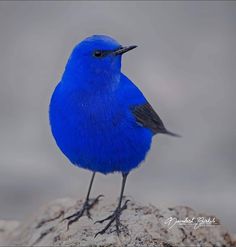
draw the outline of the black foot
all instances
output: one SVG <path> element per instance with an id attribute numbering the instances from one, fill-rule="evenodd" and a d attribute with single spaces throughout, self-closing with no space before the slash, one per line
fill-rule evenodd
<path id="1" fill-rule="evenodd" d="M 102 220 L 96 221 L 95 224 L 98 223 L 102 223 L 109 220 L 108 224 L 100 231 L 96 233 L 97 234 L 93 237 L 96 238 L 98 234 L 102 235 L 109 229 L 113 222 L 115 222 L 115 230 L 111 231 L 113 232 L 117 232 L 118 237 L 121 232 L 120 226 L 127 228 L 125 226 L 120 223 L 120 216 L 123 210 L 125 210 L 127 208 L 127 204 L 129 201 L 130 200 L 126 200 L 123 206 L 119 208 L 115 208 L 117 209 L 113 212 L 113 214 Z"/>
<path id="2" fill-rule="evenodd" d="M 92 219 L 90 212 L 91 209 L 98 203 L 100 198 L 104 196 L 103 195 L 99 195 L 94 199 L 90 199 L 85 201 L 82 208 L 77 212 L 63 219 L 63 221 L 65 220 L 69 220 L 67 224 L 67 230 L 68 230 L 70 225 L 77 221 L 86 213 L 87 217 L 90 219 Z"/>

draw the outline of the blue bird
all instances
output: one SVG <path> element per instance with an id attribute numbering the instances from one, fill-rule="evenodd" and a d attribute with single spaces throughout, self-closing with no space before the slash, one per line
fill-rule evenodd
<path id="1" fill-rule="evenodd" d="M 86 199 L 81 210 L 66 218 L 68 221 L 68 227 L 85 214 L 91 218 L 90 209 L 98 202 L 101 195 L 94 199 L 90 199 L 90 193 L 96 171 L 105 174 L 116 172 L 120 172 L 123 176 L 120 197 L 117 207 L 111 215 L 97 222 L 101 223 L 108 221 L 108 223 L 101 231 L 96 234 L 104 234 L 110 226 L 115 223 L 117 235 L 120 233 L 120 216 L 122 212 L 127 206 L 127 200 L 122 206 L 122 201 L 126 180 L 130 171 L 138 166 L 144 159 L 150 147 L 153 135 L 160 133 L 178 136 L 167 130 L 160 118 L 148 102 L 142 93 L 121 71 L 121 60 L 123 54 L 137 47 L 138 46 L 121 46 L 117 41 L 110 37 L 103 35 L 94 35 L 87 38 L 75 46 L 67 63 L 61 80 L 56 87 L 51 98 L 49 109 L 49 116 L 52 133 L 59 148 L 70 161 L 76 166 L 92 171 L 92 175 Z"/>

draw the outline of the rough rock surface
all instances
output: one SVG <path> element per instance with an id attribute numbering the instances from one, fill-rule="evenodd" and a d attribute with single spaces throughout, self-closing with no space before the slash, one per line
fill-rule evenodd
<path id="1" fill-rule="evenodd" d="M 81 207 L 82 201 L 76 201 L 72 199 L 64 198 L 66 199 L 59 199 L 45 206 L 34 216 L 24 222 L 20 223 L 13 221 L 0 221 L 0 245 L 11 246 L 19 245 L 22 246 L 115 246 L 151 246 L 170 247 L 179 246 L 220 247 L 224 247 L 236 246 L 236 241 L 220 223 L 218 219 L 210 225 L 198 226 L 196 222 L 182 225 L 178 224 L 173 225 L 174 221 L 169 226 L 166 221 L 171 217 L 175 217 L 180 220 L 202 217 L 207 218 L 214 219 L 214 217 L 197 213 L 193 209 L 183 206 L 165 209 L 160 209 L 150 205 L 142 205 L 130 199 L 127 210 L 124 211 L 121 217 L 121 223 L 128 227 L 124 229 L 124 233 L 118 237 L 115 233 L 111 233 L 112 229 L 105 234 L 94 237 L 95 233 L 101 230 L 104 225 L 92 223 L 96 220 L 106 218 L 115 207 L 115 204 L 109 205 L 105 205 L 102 201 L 91 210 L 93 220 L 89 219 L 85 216 L 75 223 L 70 226 L 69 230 L 67 230 L 67 222 L 62 219 L 73 213 Z"/>

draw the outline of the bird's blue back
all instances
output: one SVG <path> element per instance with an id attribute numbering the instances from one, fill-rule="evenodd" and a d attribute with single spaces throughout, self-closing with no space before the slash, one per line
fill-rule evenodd
<path id="1" fill-rule="evenodd" d="M 111 172 L 128 172 L 139 165 L 144 159 L 150 147 L 151 141 L 153 135 L 150 129 L 144 127 L 138 124 L 132 112 L 132 107 L 143 104 L 147 102 L 145 98 L 138 88 L 124 75 L 120 72 L 121 58 L 108 58 L 104 61 L 92 60 L 96 58 L 87 57 L 94 48 L 113 49 L 120 46 L 117 42 L 106 36 L 94 36 L 89 38 L 86 44 L 82 43 L 76 46 L 68 62 L 64 73 L 60 82 L 57 86 L 53 94 L 50 105 L 50 122 L 53 134 L 58 146 L 73 164 L 93 171 L 97 171 L 105 174 Z"/>

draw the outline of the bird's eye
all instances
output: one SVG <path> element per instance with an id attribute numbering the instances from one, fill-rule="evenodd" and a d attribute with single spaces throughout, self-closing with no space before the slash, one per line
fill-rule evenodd
<path id="1" fill-rule="evenodd" d="M 102 52 L 98 50 L 96 50 L 93 55 L 96 57 L 102 57 Z"/>

